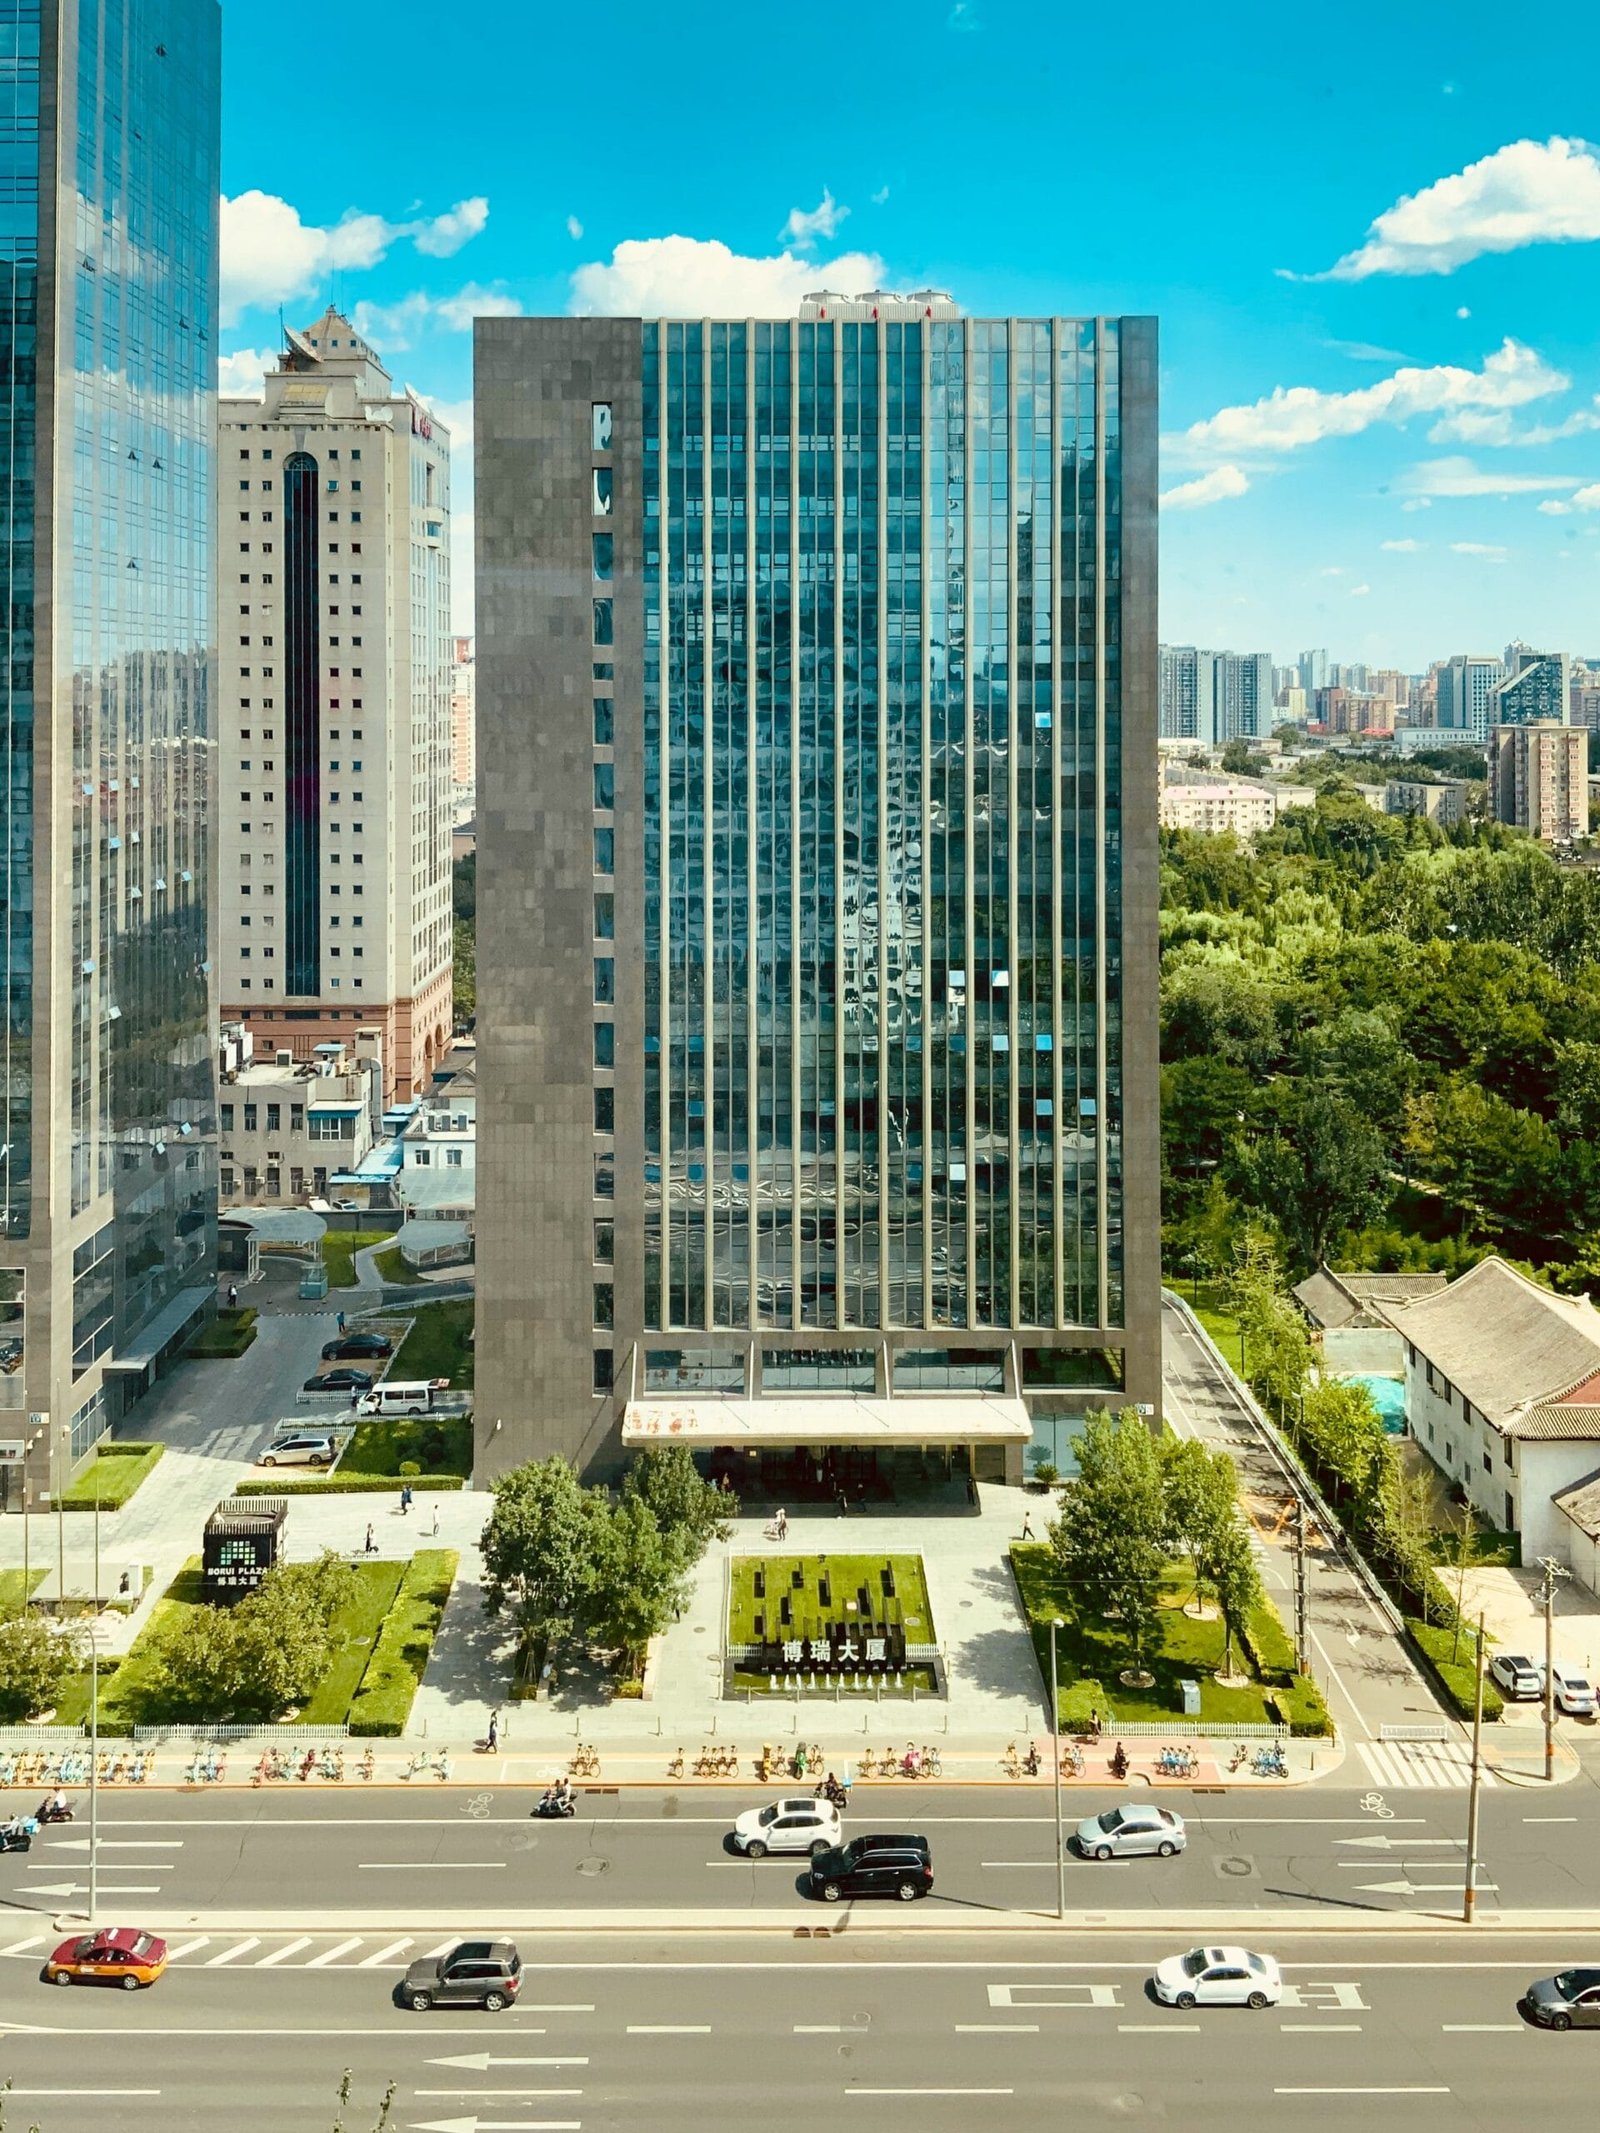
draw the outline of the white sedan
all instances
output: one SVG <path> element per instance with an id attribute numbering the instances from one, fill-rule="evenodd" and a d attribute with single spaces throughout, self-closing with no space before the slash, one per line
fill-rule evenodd
<path id="1" fill-rule="evenodd" d="M 1131 1802 L 1083 1820 L 1076 1832 L 1076 1843 L 1082 1857 L 1103 1861 L 1117 1856 L 1154 1854 L 1168 1858 L 1186 1847 L 1186 1830 L 1182 1817 L 1168 1809 L 1152 1804 Z"/>
<path id="2" fill-rule="evenodd" d="M 735 1848 L 754 1859 L 770 1853 L 817 1854 L 842 1844 L 842 1828 L 838 1811 L 825 1799 L 807 1797 L 781 1799 L 738 1816 L 731 1835 Z"/>
<path id="3" fill-rule="evenodd" d="M 1284 1985 L 1276 1959 L 1235 1947 L 1200 1948 L 1161 1961 L 1151 1978 L 1156 1997 L 1164 2004 L 1188 2010 L 1199 2005 L 1244 2006 L 1259 2010 L 1280 2002 Z"/>

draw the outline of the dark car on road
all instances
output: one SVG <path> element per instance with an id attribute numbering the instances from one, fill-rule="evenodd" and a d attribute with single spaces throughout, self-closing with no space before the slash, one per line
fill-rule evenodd
<path id="1" fill-rule="evenodd" d="M 375 1381 L 372 1373 L 352 1368 L 341 1368 L 329 1371 L 306 1380 L 303 1389 L 307 1392 L 364 1391 L 370 1389 Z"/>
<path id="2" fill-rule="evenodd" d="M 504 1939 L 463 1941 L 441 1955 L 412 1962 L 399 1991 L 402 2004 L 415 2011 L 425 2011 L 434 2006 L 472 2006 L 496 2013 L 513 2002 L 521 1984 L 521 1959 L 514 1943 Z"/>
<path id="3" fill-rule="evenodd" d="M 808 1879 L 811 1894 L 834 1903 L 844 1897 L 890 1896 L 906 1902 L 927 1895 L 933 1886 L 931 1848 L 925 1836 L 881 1834 L 859 1836 L 844 1846 L 827 1850 L 812 1859 Z"/>
<path id="4" fill-rule="evenodd" d="M 354 1333 L 341 1336 L 324 1344 L 321 1350 L 322 1361 L 385 1358 L 392 1353 L 392 1343 L 382 1335 L 371 1333 Z"/>
<path id="5" fill-rule="evenodd" d="M 1600 1968 L 1576 1968 L 1531 1984 L 1519 2004 L 1521 2012 L 1535 2025 L 1559 2031 L 1580 2027 L 1600 2028 Z"/>

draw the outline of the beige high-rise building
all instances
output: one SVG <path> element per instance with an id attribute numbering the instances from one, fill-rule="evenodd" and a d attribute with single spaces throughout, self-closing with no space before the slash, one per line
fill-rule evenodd
<path id="1" fill-rule="evenodd" d="M 454 791 L 451 696 L 449 445 L 446 432 L 421 401 L 396 387 L 351 323 L 331 307 L 304 333 L 292 333 L 260 399 L 226 398 L 220 404 L 219 497 L 220 989 L 223 1019 L 246 1025 L 258 1056 L 285 1050 L 306 1061 L 320 1043 L 353 1046 L 358 1029 L 379 1031 L 390 1100 L 425 1089 L 452 1031 L 451 831 Z"/>
<path id="2" fill-rule="evenodd" d="M 1492 727 L 1488 739 L 1490 795 L 1495 819 L 1522 828 L 1544 842 L 1570 842 L 1588 832 L 1587 731 L 1551 721 Z"/>
<path id="3" fill-rule="evenodd" d="M 471 821 L 476 809 L 476 748 L 474 640 L 469 636 L 455 636 L 452 641 L 451 717 L 454 794 L 454 820 L 457 825 Z"/>

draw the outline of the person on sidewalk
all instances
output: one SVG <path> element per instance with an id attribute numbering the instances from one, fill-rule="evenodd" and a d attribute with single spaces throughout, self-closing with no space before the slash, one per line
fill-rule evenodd
<path id="1" fill-rule="evenodd" d="M 230 1284 L 227 1294 L 227 1302 L 230 1309 L 236 1308 L 238 1301 L 238 1290 L 236 1284 Z"/>
<path id="2" fill-rule="evenodd" d="M 1035 1538 L 1031 1524 L 1031 1515 L 1025 1511 L 1020 1538 L 1021 1542 L 1032 1542 Z"/>
<path id="3" fill-rule="evenodd" d="M 413 1493 L 410 1483 L 406 1482 L 402 1487 L 400 1494 L 400 1511 L 402 1516 L 408 1515 L 413 1501 Z"/>
<path id="4" fill-rule="evenodd" d="M 497 1752 L 499 1728 L 497 1711 L 492 1711 L 489 1718 L 486 1738 L 488 1751 L 492 1754 Z"/>
<path id="5" fill-rule="evenodd" d="M 341 1336 L 346 1332 L 346 1314 L 342 1308 L 337 1314 L 336 1319 L 337 1333 Z"/>
<path id="6" fill-rule="evenodd" d="M 788 1527 L 787 1513 L 783 1507 L 779 1507 L 775 1515 L 774 1525 L 777 1538 L 781 1541 L 786 1540 Z"/>
<path id="7" fill-rule="evenodd" d="M 366 1528 L 364 1551 L 368 1556 L 376 1553 L 377 1547 L 373 1523 L 369 1522 Z"/>

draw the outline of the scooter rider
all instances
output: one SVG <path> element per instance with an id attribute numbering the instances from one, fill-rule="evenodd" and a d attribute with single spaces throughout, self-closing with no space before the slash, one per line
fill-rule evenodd
<path id="1" fill-rule="evenodd" d="M 72 1809 L 63 1790 L 58 1786 L 46 1799 L 38 1810 L 37 1819 L 42 1823 L 53 1823 L 72 1819 Z"/>

